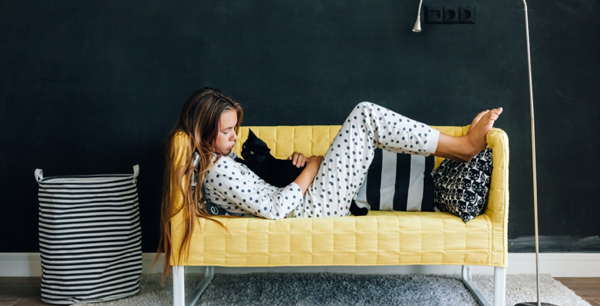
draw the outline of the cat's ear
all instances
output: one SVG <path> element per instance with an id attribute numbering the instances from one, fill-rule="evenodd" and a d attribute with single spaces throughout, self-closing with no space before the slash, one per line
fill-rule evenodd
<path id="1" fill-rule="evenodd" d="M 257 138 L 256 136 L 250 128 L 249 131 L 248 139 Z"/>

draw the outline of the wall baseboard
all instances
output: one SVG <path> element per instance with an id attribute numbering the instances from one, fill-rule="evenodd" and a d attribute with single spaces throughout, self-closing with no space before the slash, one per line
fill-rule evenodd
<path id="1" fill-rule="evenodd" d="M 235 267 L 215 267 L 215 273 L 230 274 L 238 274 L 267 272 L 290 273 L 311 273 L 320 272 L 366 274 L 460 274 L 460 266 L 424 266 L 413 265 L 409 266 L 333 266 L 311 267 L 255 267 L 251 268 Z M 555 277 L 600 277 L 600 253 L 541 253 L 540 258 L 540 274 L 549 274 Z M 0 253 L 0 277 L 30 277 L 41 276 L 41 262 L 39 253 Z M 535 253 L 509 253 L 509 263 L 508 274 L 535 274 Z M 150 268 L 154 259 L 154 253 L 143 253 L 143 272 L 161 273 L 164 260 L 162 255 L 152 269 Z M 471 272 L 475 274 L 493 274 L 495 270 L 491 267 L 474 266 Z M 187 269 L 188 273 L 203 273 L 203 267 L 191 267 Z"/>

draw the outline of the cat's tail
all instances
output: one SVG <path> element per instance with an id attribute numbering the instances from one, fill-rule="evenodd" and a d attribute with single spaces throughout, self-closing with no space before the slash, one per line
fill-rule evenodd
<path id="1" fill-rule="evenodd" d="M 355 201 L 356 200 L 352 200 L 351 204 L 350 209 L 351 214 L 355 216 L 363 216 L 368 214 L 368 209 L 365 207 L 358 207 L 358 206 Z"/>

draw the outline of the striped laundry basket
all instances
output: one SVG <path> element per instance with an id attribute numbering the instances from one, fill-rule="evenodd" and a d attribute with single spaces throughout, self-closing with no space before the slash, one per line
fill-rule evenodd
<path id="1" fill-rule="evenodd" d="M 140 166 L 134 165 L 134 174 L 128 174 L 44 177 L 41 168 L 34 172 L 39 185 L 39 242 L 42 268 L 41 291 L 41 299 L 44 303 L 61 304 L 100 302 L 122 298 L 137 294 L 140 289 L 140 278 L 142 269 L 141 230 L 139 218 L 139 206 L 136 182 Z"/>

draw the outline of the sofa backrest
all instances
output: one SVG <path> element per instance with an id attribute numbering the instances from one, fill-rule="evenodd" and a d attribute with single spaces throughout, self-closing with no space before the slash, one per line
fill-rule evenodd
<path id="1" fill-rule="evenodd" d="M 256 136 L 264 141 L 271 150 L 271 154 L 276 158 L 280 159 L 284 159 L 290 156 L 295 150 L 309 156 L 320 155 L 324 155 L 341 127 L 340 125 L 334 125 L 330 126 L 244 126 L 240 128 L 238 139 L 233 149 L 234 152 L 240 156 L 242 146 L 248 136 L 250 128 Z"/>
<path id="2" fill-rule="evenodd" d="M 340 129 L 342 125 L 331 125 L 327 126 L 242 126 L 239 131 L 238 140 L 234 146 L 233 151 L 240 156 L 242 146 L 248 136 L 250 128 L 256 136 L 264 141 L 271 150 L 272 155 L 276 158 L 280 159 L 284 159 L 290 156 L 293 152 L 298 151 L 308 156 L 321 155 L 325 155 L 326 151 Z M 460 136 L 466 134 L 469 126 L 461 127 L 445 126 L 434 127 L 443 133 L 455 136 Z M 443 159 L 438 157 L 436 160 L 436 168 Z"/>

